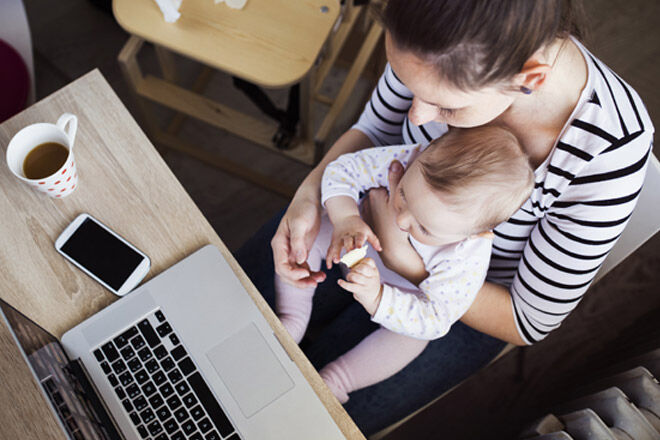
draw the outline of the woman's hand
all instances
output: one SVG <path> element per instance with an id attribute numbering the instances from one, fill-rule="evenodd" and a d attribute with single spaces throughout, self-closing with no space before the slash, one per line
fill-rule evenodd
<path id="1" fill-rule="evenodd" d="M 319 232 L 321 215 L 321 207 L 319 201 L 312 197 L 299 196 L 294 198 L 281 221 L 277 230 L 271 242 L 276 273 L 286 282 L 299 288 L 315 287 L 319 283 L 325 280 L 326 276 L 322 271 L 312 272 L 306 262 L 310 250 Z"/>
<path id="2" fill-rule="evenodd" d="M 328 163 L 337 158 L 341 154 L 353 152 L 373 145 L 369 138 L 361 131 L 352 128 L 342 135 L 325 155 L 321 161 L 304 180 L 290 204 L 271 242 L 276 273 L 282 277 L 286 282 L 300 288 L 313 287 L 325 280 L 326 275 L 322 272 L 311 272 L 306 262 L 309 252 L 319 232 L 321 215 L 320 189 L 323 172 Z"/>
<path id="3" fill-rule="evenodd" d="M 409 242 L 407 232 L 401 230 L 397 225 L 395 211 L 387 191 L 383 189 L 372 189 L 364 200 L 362 214 L 364 219 L 370 226 L 379 239 L 383 249 L 380 256 L 385 266 L 417 285 L 428 276 L 422 259 Z M 397 161 L 393 161 L 389 169 L 389 179 L 390 193 L 394 193 L 403 174 L 403 166 Z"/>

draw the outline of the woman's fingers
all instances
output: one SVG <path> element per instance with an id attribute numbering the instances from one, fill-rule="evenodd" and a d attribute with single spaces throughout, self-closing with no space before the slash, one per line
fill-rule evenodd
<path id="1" fill-rule="evenodd" d="M 321 216 L 320 204 L 314 199 L 296 198 L 294 197 L 278 227 L 276 233 L 271 242 L 276 273 L 287 283 L 301 288 L 314 286 L 325 279 L 326 275 L 322 271 L 314 272 L 309 269 L 306 262 L 309 251 L 319 231 Z"/>
<path id="2" fill-rule="evenodd" d="M 291 231 L 291 236 L 290 240 L 291 250 L 290 252 L 291 256 L 296 263 L 301 264 L 306 261 L 308 255 L 307 254 L 308 250 L 306 246 L 305 239 L 306 232 L 303 228 L 299 227 L 294 227 Z"/>
<path id="3" fill-rule="evenodd" d="M 303 282 L 304 284 L 308 284 L 315 283 L 311 285 L 324 281 L 327 275 L 322 271 L 318 270 L 320 271 L 315 272 L 311 270 L 307 262 L 305 262 L 301 265 L 297 265 L 298 268 L 302 268 L 308 272 L 309 276 L 303 278 L 297 281 Z"/>
<path id="4" fill-rule="evenodd" d="M 288 236 L 282 228 L 278 228 L 277 232 L 271 241 L 271 245 L 273 252 L 273 256 L 276 273 L 285 279 L 291 281 L 299 280 L 310 275 L 309 271 L 302 267 L 291 263 L 295 263 L 290 258 L 290 252 Z"/>
<path id="5" fill-rule="evenodd" d="M 289 272 L 295 274 L 295 278 L 290 278 L 278 273 L 286 283 L 290 284 L 299 288 L 316 287 L 318 283 L 320 283 L 324 281 L 326 277 L 325 273 L 321 271 L 315 272 L 311 271 L 306 262 L 301 265 L 296 265 L 296 263 L 289 263 Z M 297 277 L 302 274 L 301 270 L 304 270 L 305 274 L 300 277 Z"/>
<path id="6" fill-rule="evenodd" d="M 275 270 L 279 275 L 288 280 L 295 281 L 303 279 L 307 277 L 312 273 L 303 267 L 292 264 L 287 262 Z"/>
<path id="7" fill-rule="evenodd" d="M 310 270 L 304 259 L 301 263 L 296 262 L 290 244 L 288 227 L 284 220 L 281 224 L 271 242 L 272 249 L 275 268 L 275 272 L 287 283 L 300 288 L 314 287 L 319 283 L 325 280 L 326 275 L 323 271 L 314 272 Z"/>
<path id="8" fill-rule="evenodd" d="M 310 270 L 310 275 L 308 278 L 313 282 L 308 284 L 311 286 L 315 286 L 319 283 L 325 281 L 327 275 L 322 271 L 314 272 Z"/>

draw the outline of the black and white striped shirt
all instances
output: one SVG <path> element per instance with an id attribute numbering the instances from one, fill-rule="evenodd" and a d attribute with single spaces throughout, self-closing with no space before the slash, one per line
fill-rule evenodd
<path id="1" fill-rule="evenodd" d="M 646 109 L 637 93 L 575 40 L 588 63 L 588 81 L 576 107 L 549 156 L 535 171 L 535 187 L 531 196 L 509 220 L 496 227 L 488 280 L 508 287 L 511 294 L 516 325 L 522 339 L 529 344 L 542 340 L 549 332 L 557 328 L 580 301 L 599 268 L 625 227 L 635 205 L 643 183 L 654 130 Z M 410 123 L 407 117 L 413 95 L 398 79 L 388 64 L 386 69 L 357 123 L 353 127 L 365 133 L 376 146 L 405 143 L 427 143 L 446 132 L 445 124 L 430 122 L 418 127 Z"/>

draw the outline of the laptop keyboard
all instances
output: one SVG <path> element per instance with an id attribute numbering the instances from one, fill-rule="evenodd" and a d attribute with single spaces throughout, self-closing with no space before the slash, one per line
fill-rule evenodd
<path id="1" fill-rule="evenodd" d="M 166 319 L 162 311 L 158 310 L 121 334 L 97 348 L 93 353 L 142 439 L 161 440 L 169 439 L 178 440 L 240 440 L 239 436 Z"/>

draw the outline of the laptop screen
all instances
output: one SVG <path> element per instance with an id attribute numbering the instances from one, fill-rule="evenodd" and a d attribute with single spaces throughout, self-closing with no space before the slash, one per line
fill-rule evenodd
<path id="1" fill-rule="evenodd" d="M 56 338 L 0 298 L 0 315 L 4 316 L 19 345 L 26 357 L 37 380 L 41 385 L 53 408 L 70 438 L 75 439 L 90 440 L 121 439 L 119 435 L 79 364 L 77 361 L 69 361 L 59 342 Z"/>

